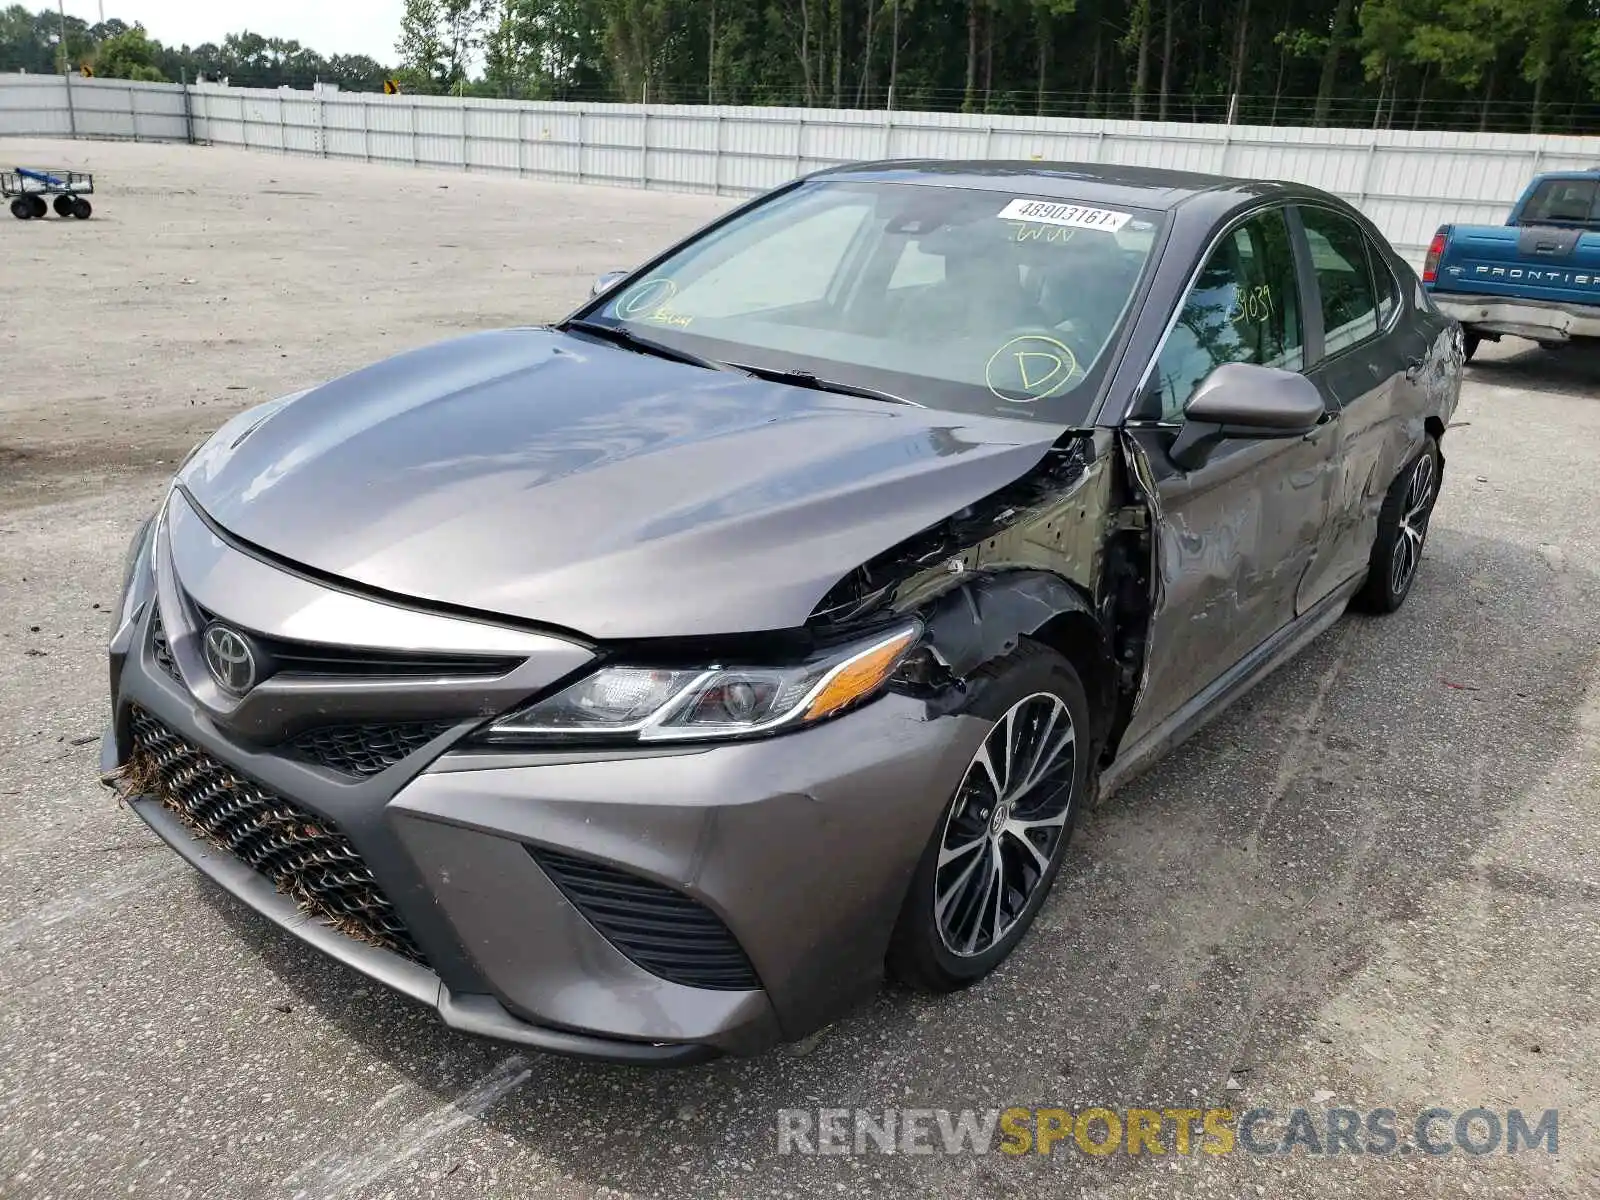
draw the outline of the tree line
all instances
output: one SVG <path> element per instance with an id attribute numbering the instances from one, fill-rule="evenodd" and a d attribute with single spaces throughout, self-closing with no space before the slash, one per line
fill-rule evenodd
<path id="1" fill-rule="evenodd" d="M 15 5 L 0 11 L 0 70 L 49 71 L 84 63 L 103 76 L 157 79 L 225 78 L 240 86 L 307 86 L 319 80 L 354 90 L 378 90 L 393 75 L 406 91 L 533 99 L 829 106 L 1273 124 L 1600 132 L 1600 0 L 406 0 L 391 69 L 366 56 L 322 56 L 296 42 L 241 32 L 216 45 L 170 48 L 117 19 L 94 25 L 69 17 L 63 50 L 58 14 Z"/>
<path id="2" fill-rule="evenodd" d="M 412 88 L 530 98 L 603 99 L 922 109 L 1264 123 L 1584 130 L 1600 129 L 1600 0 L 407 0 L 397 52 Z"/>
<path id="3" fill-rule="evenodd" d="M 19 3 L 0 9 L 0 72 L 58 73 L 64 68 L 77 72 L 86 66 L 95 76 L 161 82 L 227 79 L 236 86 L 309 88 L 317 81 L 335 83 L 350 90 L 379 91 L 390 70 L 375 60 L 364 55 L 334 55 L 327 58 L 293 40 L 270 38 L 247 32 L 228 35 L 221 44 L 169 47 L 150 37 L 144 28 L 115 18 L 92 24 L 50 9 L 33 12 Z"/>

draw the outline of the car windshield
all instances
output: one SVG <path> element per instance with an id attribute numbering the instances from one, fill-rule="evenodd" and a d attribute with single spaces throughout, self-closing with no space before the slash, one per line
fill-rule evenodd
<path id="1" fill-rule="evenodd" d="M 785 193 L 697 239 L 639 274 L 580 314 L 590 321 L 619 326 L 644 341 L 763 371 L 802 371 L 823 381 L 886 392 L 928 407 L 1082 424 L 1090 412 L 1114 336 L 1124 321 L 1159 228 L 1160 215 L 1145 210 L 1101 207 L 1008 192 L 895 183 L 812 182 Z"/>

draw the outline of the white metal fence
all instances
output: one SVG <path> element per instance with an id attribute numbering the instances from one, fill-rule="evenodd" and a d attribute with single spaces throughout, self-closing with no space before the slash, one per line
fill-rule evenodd
<path id="1" fill-rule="evenodd" d="M 143 84 L 119 81 L 0 75 L 0 133 L 189 140 L 324 157 L 517 174 L 534 178 L 735 195 L 754 194 L 810 170 L 848 160 L 896 157 L 1021 159 L 1157 166 L 1239 176 L 1298 180 L 1341 195 L 1361 207 L 1403 253 L 1419 259 L 1438 224 L 1498 222 L 1535 171 L 1600 165 L 1600 137 L 1264 127 L 962 114 L 740 107 L 562 104 L 354 93 Z"/>
<path id="2" fill-rule="evenodd" d="M 0 135 L 108 137 L 141 140 L 188 140 L 188 98 L 182 86 L 74 77 L 0 74 Z"/>

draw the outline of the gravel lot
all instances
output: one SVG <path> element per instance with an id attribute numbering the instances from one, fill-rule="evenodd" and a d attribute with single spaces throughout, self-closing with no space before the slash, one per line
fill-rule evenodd
<path id="1" fill-rule="evenodd" d="M 446 1032 L 428 1012 L 303 949 L 180 863 L 95 781 L 105 702 L 102 645 L 124 546 L 177 458 L 233 411 L 402 349 L 464 330 L 555 318 L 605 269 L 626 265 L 719 212 L 727 201 L 269 157 L 222 149 L 6 141 L 0 157 L 100 172 L 93 221 L 0 222 L 0 1194 L 8 1196 L 777 1196 L 1597 1196 L 1600 972 L 1600 699 L 1594 687 L 1600 595 L 1600 358 L 1506 342 L 1470 372 L 1419 589 L 1394 619 L 1348 618 L 1195 741 L 1087 818 L 1049 906 L 1014 963 L 965 995 L 935 1002 L 895 991 L 804 1045 L 673 1074 L 574 1064 Z M 782 1107 L 1089 1105 L 1201 1106 L 1560 1109 L 1560 1154 L 1294 1157 L 779 1157 L 775 1113 Z"/>

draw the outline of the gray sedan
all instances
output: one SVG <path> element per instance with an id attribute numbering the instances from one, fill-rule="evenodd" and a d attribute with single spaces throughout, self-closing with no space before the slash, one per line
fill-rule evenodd
<path id="1" fill-rule="evenodd" d="M 132 546 L 110 652 L 113 717 L 101 751 L 104 776 L 178 853 L 259 912 L 352 967 L 433 1007 L 450 1026 L 554 1051 L 638 1063 L 681 1063 L 802 1037 L 870 996 L 886 974 L 941 992 L 976 982 L 1017 949 L 1060 869 L 1076 818 L 1093 797 L 1184 738 L 1354 605 L 1388 613 L 1414 590 L 1462 375 L 1462 337 L 1369 222 L 1335 197 L 1293 185 L 1067 164 L 887 162 L 827 170 L 760 196 L 635 270 L 604 277 L 585 306 L 556 326 L 484 332 L 408 353 L 237 416 L 194 451 Z"/>

